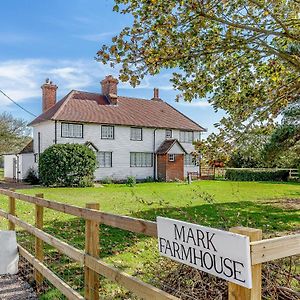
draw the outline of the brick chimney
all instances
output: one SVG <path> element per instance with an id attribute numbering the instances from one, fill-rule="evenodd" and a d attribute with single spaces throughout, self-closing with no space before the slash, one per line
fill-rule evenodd
<path id="1" fill-rule="evenodd" d="M 101 82 L 102 90 L 102 94 L 106 96 L 113 105 L 117 105 L 118 94 L 117 93 L 117 86 L 119 81 L 111 75 L 107 75 Z"/>
<path id="2" fill-rule="evenodd" d="M 56 91 L 58 87 L 52 83 L 53 82 L 48 79 L 46 79 L 45 83 L 41 86 L 42 90 L 42 111 L 45 112 L 55 105 L 56 103 Z"/>
<path id="3" fill-rule="evenodd" d="M 150 100 L 157 101 L 163 101 L 159 96 L 159 89 L 158 88 L 154 88 L 154 94 L 152 99 Z"/>

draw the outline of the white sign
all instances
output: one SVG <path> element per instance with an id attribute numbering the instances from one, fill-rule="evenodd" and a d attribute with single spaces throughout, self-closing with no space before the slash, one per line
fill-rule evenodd
<path id="1" fill-rule="evenodd" d="M 158 243 L 160 254 L 173 260 L 180 262 L 229 281 L 248 288 L 252 288 L 251 271 L 250 246 L 249 237 L 229 232 L 211 228 L 171 219 L 167 218 L 157 217 Z"/>
<path id="2" fill-rule="evenodd" d="M 16 274 L 18 271 L 18 262 L 19 258 L 17 246 L 16 236 L 16 232 L 14 231 L 0 231 L 0 275 L 7 274 Z"/>

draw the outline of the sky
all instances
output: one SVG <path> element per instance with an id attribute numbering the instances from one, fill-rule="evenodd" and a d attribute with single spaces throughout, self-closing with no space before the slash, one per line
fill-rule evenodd
<path id="1" fill-rule="evenodd" d="M 95 92 L 101 92 L 100 82 L 105 76 L 111 74 L 118 77 L 118 70 L 95 61 L 95 56 L 101 45 L 110 43 L 112 37 L 116 35 L 122 28 L 131 24 L 131 16 L 118 14 L 112 11 L 114 0 L 45 0 L 41 1 L 33 0 L 10 0 L 1 2 L 0 35 L 0 89 L 18 103 L 35 115 L 39 115 L 41 111 L 41 86 L 47 77 L 58 86 L 58 100 L 73 89 Z M 208 130 L 208 134 L 215 130 L 213 125 L 223 116 L 222 112 L 215 113 L 212 107 L 204 100 L 200 101 L 196 99 L 191 103 L 181 102 L 177 103 L 174 99 L 179 92 L 173 89 L 170 79 L 174 70 L 166 70 L 155 76 L 148 76 L 142 81 L 140 86 L 133 88 L 128 84 L 119 83 L 118 90 L 118 95 L 146 98 L 152 98 L 154 86 L 159 88 L 161 98 Z M 25 112 L 0 94 L 0 113 L 5 111 L 29 121 L 33 119 L 33 116 Z"/>

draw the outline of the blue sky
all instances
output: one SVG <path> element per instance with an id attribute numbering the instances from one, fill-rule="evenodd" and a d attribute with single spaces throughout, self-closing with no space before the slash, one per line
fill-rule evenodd
<path id="1" fill-rule="evenodd" d="M 28 110 L 37 115 L 41 113 L 41 84 L 48 78 L 58 85 L 58 100 L 72 89 L 100 92 L 100 82 L 104 76 L 109 74 L 118 75 L 118 70 L 102 65 L 94 60 L 95 54 L 102 44 L 110 42 L 111 38 L 115 35 L 125 26 L 131 25 L 131 17 L 112 12 L 114 0 L 46 0 L 42 1 L 30 0 L 10 0 L 1 2 L 0 35 L 0 88 Z M 174 91 L 170 82 L 172 70 L 167 70 L 154 77 L 148 77 L 135 89 L 126 84 L 119 84 L 119 94 L 123 95 L 146 98 L 151 98 L 153 94 L 153 88 L 157 86 L 160 90 L 160 97 L 212 132 L 214 129 L 212 125 L 222 117 L 222 112 L 217 113 L 204 101 L 194 101 L 190 103 L 181 102 L 177 104 L 174 100 L 178 91 Z M 17 117 L 21 117 L 29 121 L 33 118 L 10 102 L 0 94 L 0 112 L 7 111 Z"/>

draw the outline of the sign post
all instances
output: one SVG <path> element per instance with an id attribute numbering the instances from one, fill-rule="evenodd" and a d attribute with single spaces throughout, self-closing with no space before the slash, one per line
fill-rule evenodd
<path id="1" fill-rule="evenodd" d="M 157 217 L 158 241 L 159 251 L 161 255 L 224 279 L 235 284 L 251 289 L 252 287 L 250 249 L 250 244 L 249 237 L 234 233 L 172 219 L 167 218 Z"/>

